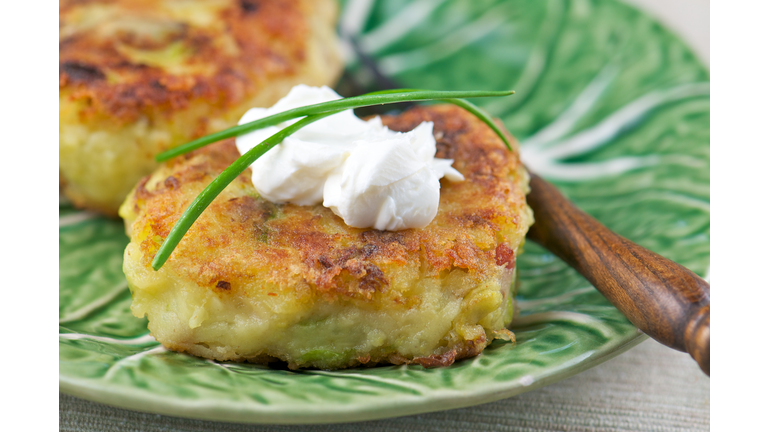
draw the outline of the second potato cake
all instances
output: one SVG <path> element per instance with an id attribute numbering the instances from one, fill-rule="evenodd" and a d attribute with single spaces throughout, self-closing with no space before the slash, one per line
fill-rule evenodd
<path id="1" fill-rule="evenodd" d="M 296 84 L 333 85 L 341 70 L 335 27 L 337 5 L 335 0 L 145 0 L 87 1 L 62 0 L 60 4 L 59 51 L 59 153 L 60 187 L 75 205 L 114 215 L 132 187 L 157 166 L 153 159 L 156 154 L 196 138 L 234 125 L 247 109 L 272 105 Z"/>

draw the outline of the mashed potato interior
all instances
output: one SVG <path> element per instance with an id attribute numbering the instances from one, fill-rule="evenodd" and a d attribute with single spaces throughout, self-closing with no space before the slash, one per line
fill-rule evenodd
<path id="1" fill-rule="evenodd" d="M 138 317 L 149 316 L 151 333 L 159 340 L 174 341 L 172 348 L 217 360 L 248 360 L 263 361 L 271 357 L 287 361 L 291 367 L 339 368 L 397 355 L 409 358 L 443 354 L 452 347 L 470 342 L 484 345 L 500 335 L 493 330 L 504 329 L 512 319 L 513 301 L 510 290 L 511 275 L 502 279 L 495 277 L 477 285 L 462 269 L 456 269 L 439 278 L 418 278 L 410 284 L 391 288 L 407 295 L 406 305 L 392 305 L 345 300 L 325 301 L 300 290 L 285 292 L 273 297 L 260 286 L 245 290 L 256 295 L 223 298 L 214 291 L 174 277 L 168 271 L 150 272 L 135 258 L 141 253 L 133 242 L 125 252 L 125 270 L 131 283 L 133 297 L 132 312 Z"/>

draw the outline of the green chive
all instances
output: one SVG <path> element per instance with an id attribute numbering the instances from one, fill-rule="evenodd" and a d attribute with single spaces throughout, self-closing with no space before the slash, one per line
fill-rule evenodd
<path id="1" fill-rule="evenodd" d="M 218 141 L 237 136 L 259 129 L 276 125 L 285 121 L 301 117 L 333 111 L 402 102 L 464 98 L 505 96 L 513 94 L 513 91 L 434 91 L 410 89 L 398 89 L 375 92 L 359 96 L 347 98 L 296 108 L 217 132 L 198 139 L 159 154 L 155 158 L 159 163 Z"/>

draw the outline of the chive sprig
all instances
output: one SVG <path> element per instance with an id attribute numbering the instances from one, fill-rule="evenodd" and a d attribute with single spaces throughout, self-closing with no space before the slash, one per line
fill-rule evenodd
<path id="1" fill-rule="evenodd" d="M 363 95 L 325 102 L 301 107 L 289 110 L 247 123 L 229 128 L 200 138 L 158 154 L 155 159 L 160 163 L 215 142 L 225 139 L 242 135 L 249 132 L 275 125 L 296 118 L 333 111 L 360 108 L 370 106 L 404 102 L 411 102 L 429 100 L 441 100 L 461 98 L 494 97 L 511 95 L 515 91 L 435 91 L 411 89 L 399 89 L 374 92 Z M 476 110 L 480 109 L 472 105 Z"/>
<path id="2" fill-rule="evenodd" d="M 159 270 L 163 266 L 186 233 L 201 214 L 226 187 L 255 161 L 286 138 L 302 128 L 325 117 L 350 109 L 386 104 L 432 100 L 438 100 L 453 104 L 463 108 L 477 117 L 492 129 L 503 141 L 509 150 L 513 150 L 506 136 L 486 112 L 463 98 L 511 96 L 515 91 L 435 91 L 412 89 L 395 89 L 382 91 L 296 108 L 214 133 L 161 153 L 155 157 L 159 163 L 221 140 L 234 137 L 301 117 L 302 119 L 274 134 L 241 156 L 214 179 L 193 201 L 175 224 L 158 250 L 151 264 L 154 270 Z"/>

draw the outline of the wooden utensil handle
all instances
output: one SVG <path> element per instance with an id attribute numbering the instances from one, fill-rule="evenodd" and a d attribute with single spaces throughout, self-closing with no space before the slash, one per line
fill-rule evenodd
<path id="1" fill-rule="evenodd" d="M 710 285 L 691 271 L 612 232 L 592 217 L 577 208 L 552 185 L 536 175 L 531 173 L 531 190 L 527 201 L 534 212 L 535 221 L 527 236 L 549 250 L 573 267 L 588 280 L 639 329 L 666 346 L 689 353 L 709 376 L 710 326 Z"/>

